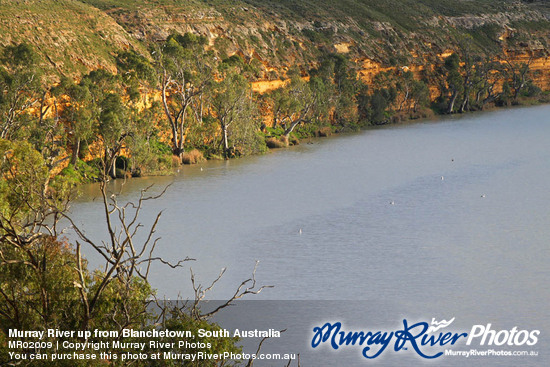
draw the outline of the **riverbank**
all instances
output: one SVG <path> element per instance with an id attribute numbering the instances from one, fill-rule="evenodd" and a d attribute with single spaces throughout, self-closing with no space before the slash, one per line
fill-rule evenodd
<path id="1" fill-rule="evenodd" d="M 523 97 L 513 104 L 498 106 L 494 104 L 477 111 L 469 111 L 464 113 L 448 114 L 435 113 L 433 109 L 425 109 L 413 114 L 396 114 L 390 117 L 385 123 L 377 124 L 358 124 L 344 127 L 336 125 L 322 126 L 317 129 L 307 126 L 300 126 L 287 137 L 283 136 L 284 130 L 280 128 L 274 128 L 264 127 L 261 133 L 264 140 L 266 149 L 262 150 L 260 154 L 264 154 L 274 150 L 311 142 L 317 139 L 345 133 L 355 132 L 366 129 L 372 129 L 396 125 L 404 125 L 417 123 L 436 118 L 443 118 L 447 116 L 474 116 L 481 112 L 488 112 L 527 107 L 550 103 L 550 92 L 544 92 L 538 97 Z M 139 173 L 128 170 L 129 162 L 127 157 L 122 156 L 117 159 L 115 179 L 126 179 L 134 177 L 144 177 L 169 176 L 179 172 L 182 166 L 199 164 L 206 161 L 224 161 L 223 157 L 213 154 L 207 155 L 195 148 L 188 152 L 184 152 L 181 165 L 177 159 L 172 159 L 171 166 L 163 170 Z M 94 161 L 88 162 L 78 161 L 78 170 L 82 172 L 80 177 L 73 167 L 69 167 L 60 173 L 73 178 L 74 182 L 86 183 L 96 181 L 100 174 L 100 170 Z M 229 159 L 237 159 L 242 158 L 234 155 Z"/>

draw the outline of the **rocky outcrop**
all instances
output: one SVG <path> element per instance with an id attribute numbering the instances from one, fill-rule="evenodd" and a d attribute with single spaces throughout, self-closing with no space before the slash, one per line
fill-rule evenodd
<path id="1" fill-rule="evenodd" d="M 441 20 L 450 25 L 457 28 L 472 29 L 483 26 L 487 24 L 497 24 L 501 26 L 508 26 L 515 22 L 522 21 L 526 22 L 547 21 L 547 17 L 542 13 L 538 11 L 524 10 L 520 7 L 516 12 L 501 12 L 494 14 L 487 14 L 475 15 L 471 14 L 460 16 L 444 16 L 436 17 L 431 21 L 437 23 Z"/>
<path id="2" fill-rule="evenodd" d="M 479 1 L 474 9 L 471 2 L 460 2 L 441 11 L 419 4 L 418 9 L 408 9 L 398 0 L 391 0 L 378 4 L 357 4 L 357 11 L 338 4 L 329 7 L 324 3 L 297 1 L 291 5 L 284 3 L 269 7 L 264 0 L 236 1 L 223 5 L 210 5 L 206 2 L 185 1 L 161 2 L 146 0 L 127 2 L 72 0 L 44 0 L 12 1 L 0 0 L 0 44 L 7 45 L 25 41 L 33 44 L 42 54 L 44 67 L 58 74 L 75 76 L 97 68 L 116 70 L 114 55 L 121 50 L 132 49 L 149 57 L 148 48 L 165 39 L 171 34 L 190 32 L 206 36 L 210 47 L 220 58 L 238 54 L 248 63 L 254 63 L 259 70 L 253 89 L 261 93 L 280 87 L 288 69 L 298 66 L 304 75 L 316 64 L 321 53 L 332 52 L 344 54 L 357 63 L 360 77 L 369 84 L 378 72 L 401 68 L 412 71 L 418 78 L 427 69 L 457 49 L 461 37 L 472 37 L 478 49 L 490 56 L 530 61 L 538 86 L 548 88 L 548 65 L 550 26 L 550 6 L 545 2 L 524 2 L 513 0 L 504 0 L 500 2 Z M 483 42 L 490 43 L 493 48 L 484 47 Z"/>

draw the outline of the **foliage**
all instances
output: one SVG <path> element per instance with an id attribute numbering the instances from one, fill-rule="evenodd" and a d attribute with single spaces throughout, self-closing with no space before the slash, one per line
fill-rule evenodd
<path id="1" fill-rule="evenodd" d="M 249 84 L 243 76 L 232 70 L 230 70 L 223 80 L 214 84 L 213 88 L 212 107 L 215 117 L 218 121 L 221 132 L 221 137 L 220 146 L 223 148 L 221 152 L 225 158 L 246 154 L 257 153 L 262 151 L 265 144 L 258 132 L 260 124 L 258 117 L 257 107 L 252 99 Z"/>
<path id="2" fill-rule="evenodd" d="M 245 60 L 240 52 L 219 60 L 215 51 L 206 48 L 207 38 L 192 33 L 178 34 L 173 32 L 162 45 L 152 50 L 149 58 L 129 49 L 116 55 L 118 74 L 99 68 L 83 76 L 78 83 L 64 76 L 55 87 L 45 88 L 40 82 L 40 72 L 34 65 L 39 58 L 31 46 L 24 44 L 3 48 L 3 66 L 0 71 L 5 92 L 0 97 L 0 112 L 4 111 L 4 134 L 12 140 L 27 140 L 42 154 L 51 170 L 68 159 L 73 168 L 65 168 L 62 173 L 76 182 L 97 179 L 97 174 L 76 167 L 80 160 L 90 156 L 100 158 L 105 174 L 112 177 L 171 171 L 174 162 L 166 148 L 171 144 L 171 153 L 181 161 L 185 150 L 199 149 L 207 158 L 219 154 L 229 157 L 265 152 L 265 138 L 260 131 L 260 110 L 272 112 L 274 136 L 285 135 L 284 142 L 295 130 L 301 137 L 315 135 L 320 128 L 333 125 L 337 131 L 357 129 L 361 125 L 388 123 L 407 116 L 414 118 L 429 105 L 430 93 L 428 84 L 440 86 L 439 112 L 450 113 L 479 109 L 490 103 L 505 105 L 519 102 L 519 98 L 537 98 L 539 92 L 533 85 L 529 68 L 530 63 L 516 64 L 508 59 L 498 62 L 482 56 L 473 36 L 457 36 L 459 50 L 441 62 L 436 62 L 433 70 L 425 70 L 421 78 L 401 66 L 378 73 L 369 87 L 357 79 L 357 66 L 345 55 L 319 50 L 316 66 L 309 71 L 309 79 L 304 78 L 304 71 L 295 66 L 287 71 L 288 78 L 283 86 L 263 96 L 252 96 L 249 80 L 255 78 L 261 66 L 255 58 Z M 129 160 L 129 165 L 117 173 L 115 163 L 123 151 Z M 314 29 L 326 29 L 327 23 L 319 21 L 313 24 Z M 155 89 L 160 92 L 161 100 L 154 100 Z M 46 100 L 55 97 L 54 105 Z"/>
<path id="3" fill-rule="evenodd" d="M 141 270 L 141 264 L 148 269 L 149 263 L 156 259 L 147 257 L 149 239 L 144 242 L 142 248 L 134 236 L 142 226 L 137 220 L 144 201 L 152 198 L 142 196 L 138 203 L 120 207 L 114 194 L 108 199 L 104 180 L 100 184 L 106 215 L 106 228 L 111 237 L 110 247 L 96 245 L 67 215 L 67 203 L 71 196 L 72 186 L 60 176 L 50 181 L 50 173 L 42 156 L 26 142 L 10 142 L 0 138 L 0 204 L 0 352 L 0 363 L 11 363 L 6 350 L 8 329 L 29 330 L 57 329 L 62 330 L 120 330 L 128 328 L 139 330 L 161 329 L 180 330 L 218 330 L 219 326 L 209 323 L 196 307 L 192 312 L 183 308 L 164 306 L 160 310 L 149 307 L 156 294 L 147 281 L 147 273 Z M 205 338 L 199 341 L 212 345 L 204 350 L 210 353 L 238 352 L 235 338 Z M 82 243 L 88 244 L 106 259 L 105 266 L 95 270 L 88 270 L 86 259 L 81 258 Z M 71 243 L 59 237 L 57 223 L 61 217 L 68 220 L 81 239 Z M 89 361 L 69 360 L 56 363 L 61 366 L 103 366 L 107 363 L 101 360 Z M 27 359 L 16 362 L 20 365 L 42 366 L 52 362 Z M 130 364 L 140 366 L 150 365 L 148 360 Z M 83 341 L 75 336 L 64 339 L 72 342 Z M 160 213 L 150 231 L 149 237 L 154 233 Z M 149 348 L 149 352 L 163 352 L 163 349 Z M 129 365 L 119 360 L 114 365 Z M 24 355 L 33 351 L 17 350 Z M 120 222 L 117 226 L 112 222 L 116 217 Z M 119 353 L 116 348 L 104 350 Z M 90 348 L 81 352 L 95 353 Z M 42 341 L 56 341 L 48 337 Z M 118 232 L 118 226 L 127 229 Z M 251 293 L 252 288 L 248 287 L 245 292 Z"/>
<path id="4" fill-rule="evenodd" d="M 60 175 L 62 179 L 74 185 L 82 183 L 86 183 L 98 181 L 100 179 L 101 173 L 97 166 L 91 165 L 79 159 L 74 165 L 69 165 L 61 171 Z"/>
<path id="5" fill-rule="evenodd" d="M 0 138 L 15 139 L 21 133 L 20 128 L 26 124 L 31 117 L 27 110 L 38 102 L 40 91 L 40 82 L 41 72 L 35 68 L 38 57 L 31 46 L 24 43 L 14 46 L 7 46 L 0 56 Z"/>
<path id="6" fill-rule="evenodd" d="M 183 163 L 186 164 L 196 164 L 201 162 L 205 159 L 204 158 L 203 154 L 198 150 L 194 149 L 184 154 L 183 159 Z"/>
<path id="7" fill-rule="evenodd" d="M 206 100 L 208 96 L 207 92 L 211 86 L 214 75 L 213 66 L 209 60 L 214 60 L 213 56 L 206 51 L 204 47 L 205 39 L 186 32 L 183 36 L 177 34 L 171 35 L 158 51 L 157 62 L 157 71 L 160 82 L 160 90 L 164 112 L 171 134 L 171 141 L 173 154 L 181 159 L 185 150 L 186 138 L 190 129 L 203 123 Z"/>
<path id="8" fill-rule="evenodd" d="M 61 180 L 50 180 L 50 172 L 42 156 L 28 142 L 11 142 L 0 138 L 0 157 L 2 157 L 0 164 L 0 213 L 3 225 L 8 225 L 14 231 L 25 231 L 29 225 L 29 221 L 36 219 L 35 215 L 37 211 L 48 209 L 48 214 L 54 214 L 63 209 L 65 202 L 65 198 L 69 196 L 70 186 Z M 46 219 L 42 215 L 40 219 Z M 30 225 L 30 229 L 35 228 Z"/>

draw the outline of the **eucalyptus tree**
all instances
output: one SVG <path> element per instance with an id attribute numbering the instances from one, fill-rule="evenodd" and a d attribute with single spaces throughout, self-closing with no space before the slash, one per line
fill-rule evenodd
<path id="1" fill-rule="evenodd" d="M 87 74 L 80 82 L 80 86 L 90 92 L 90 97 L 86 100 L 87 104 L 85 107 L 91 118 L 91 124 L 86 126 L 92 129 L 85 133 L 92 133 L 95 138 L 95 142 L 97 146 L 101 147 L 102 152 L 101 157 L 102 163 L 102 167 L 106 175 L 116 177 L 115 162 L 125 145 L 126 139 L 133 136 L 135 128 L 134 120 L 131 118 L 127 104 L 123 100 L 125 90 L 122 86 L 120 76 L 112 74 L 102 69 L 98 69 Z"/>
<path id="2" fill-rule="evenodd" d="M 309 83 L 298 76 L 294 76 L 288 84 L 273 91 L 270 96 L 273 102 L 273 107 L 274 125 L 279 125 L 284 129 L 283 137 L 287 138 L 299 124 L 310 122 L 317 97 L 311 88 Z"/>
<path id="3" fill-rule="evenodd" d="M 247 124 L 254 124 L 256 117 L 250 84 L 242 75 L 233 70 L 224 76 L 222 80 L 215 83 L 212 89 L 211 106 L 215 117 L 218 122 L 221 133 L 221 137 L 219 145 L 222 147 L 222 154 L 227 160 L 231 155 L 230 142 L 233 133 L 236 133 L 237 127 L 245 128 Z"/>
<path id="4" fill-rule="evenodd" d="M 430 99 L 430 93 L 429 89 L 427 85 L 424 81 L 420 80 L 413 80 L 412 85 L 411 92 L 411 96 L 413 103 L 413 112 L 417 112 L 419 106 L 423 107 L 429 105 Z"/>
<path id="5" fill-rule="evenodd" d="M 30 45 L 22 43 L 14 46 L 8 46 L 4 48 L 0 56 L 0 138 L 9 139 L 15 138 L 18 133 L 20 128 L 26 123 L 25 119 L 31 118 L 29 111 L 31 107 L 35 106 L 45 95 L 41 87 L 41 75 L 38 65 L 38 56 Z M 40 104 L 40 117 L 43 117 L 43 111 L 44 105 Z"/>
<path id="6" fill-rule="evenodd" d="M 530 66 L 533 60 L 531 55 L 527 61 L 528 62 L 517 62 L 507 57 L 504 58 L 503 63 L 505 74 L 511 90 L 511 94 L 514 102 L 517 102 L 519 96 L 522 91 L 531 81 L 530 72 Z"/>
<path id="7" fill-rule="evenodd" d="M 498 90 L 497 86 L 501 84 L 504 77 L 502 67 L 500 63 L 487 57 L 487 58 L 481 60 L 476 64 L 472 82 L 473 94 L 473 102 L 476 107 L 482 109 L 487 103 L 491 103 L 498 99 L 501 93 Z"/>
<path id="8" fill-rule="evenodd" d="M 455 109 L 455 104 L 457 100 L 465 90 L 464 85 L 464 80 L 460 72 L 460 56 L 456 53 L 454 53 L 445 59 L 444 65 L 447 72 L 447 83 L 450 94 L 447 106 L 447 113 L 453 113 Z"/>
<path id="9" fill-rule="evenodd" d="M 173 154 L 181 159 L 183 155 L 186 135 L 190 124 L 196 119 L 202 122 L 203 108 L 203 97 L 206 89 L 213 79 L 212 69 L 211 65 L 215 57 L 205 52 L 204 47 L 206 38 L 187 33 L 183 35 L 173 35 L 168 38 L 162 47 L 155 51 L 158 71 L 161 97 L 164 111 L 171 133 L 171 141 Z M 191 108 L 195 108 L 195 113 L 188 113 Z"/>
<path id="10" fill-rule="evenodd" d="M 64 77 L 59 84 L 52 91 L 58 100 L 55 104 L 56 108 L 56 116 L 66 129 L 66 136 L 72 152 L 70 163 L 74 166 L 76 165 L 81 153 L 82 144 L 87 144 L 93 138 L 93 115 L 91 106 L 92 96 L 89 89 L 86 85 L 73 83 L 72 79 Z M 58 109 L 59 104 L 63 104 L 63 107 Z"/>

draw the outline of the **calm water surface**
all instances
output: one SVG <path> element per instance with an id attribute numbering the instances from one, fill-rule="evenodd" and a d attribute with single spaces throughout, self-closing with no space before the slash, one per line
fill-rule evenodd
<path id="1" fill-rule="evenodd" d="M 134 200 L 140 189 L 154 183 L 157 191 L 172 182 L 165 196 L 145 207 L 141 222 L 149 223 L 158 211 L 164 210 L 158 232 L 162 238 L 156 254 L 168 259 L 195 258 L 189 265 L 203 284 L 211 282 L 223 267 L 228 271 L 209 297 L 213 300 L 228 297 L 242 280 L 250 276 L 256 259 L 260 261 L 257 273 L 258 283 L 276 286 L 255 297 L 264 327 L 290 327 L 286 341 L 272 348 L 302 354 L 302 366 L 426 364 L 439 365 L 415 358 L 414 353 L 386 351 L 377 361 L 362 360 L 359 347 L 336 351 L 310 349 L 311 328 L 327 321 L 342 321 L 355 330 L 390 330 L 402 326 L 402 319 L 427 322 L 455 317 L 454 330 L 470 331 L 472 324 L 492 324 L 494 329 L 540 329 L 539 344 L 527 349 L 539 351 L 539 357 L 477 358 L 444 357 L 444 365 L 544 366 L 550 362 L 550 206 L 550 105 L 471 115 L 365 131 L 357 134 L 320 140 L 263 156 L 184 168 L 174 177 L 146 178 L 114 183 L 122 192 L 121 199 Z M 168 297 L 190 297 L 189 267 L 175 271 L 159 265 L 151 275 L 151 284 Z M 73 213 L 92 235 L 102 233 L 102 217 L 97 198 L 97 186 L 85 186 L 83 199 L 73 205 Z M 232 315 L 227 325 L 243 328 L 243 321 Z M 88 255 L 92 263 L 97 260 L 90 251 Z"/>

